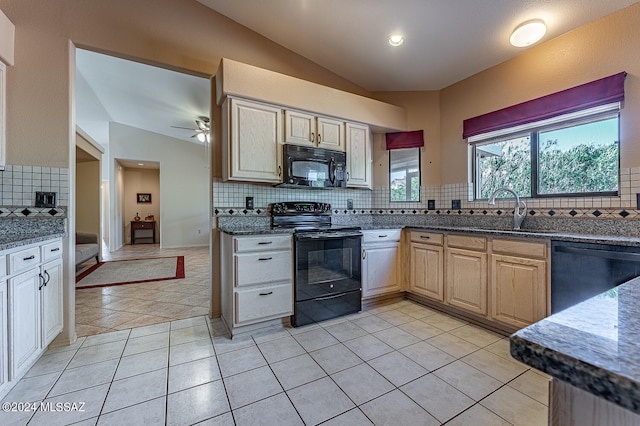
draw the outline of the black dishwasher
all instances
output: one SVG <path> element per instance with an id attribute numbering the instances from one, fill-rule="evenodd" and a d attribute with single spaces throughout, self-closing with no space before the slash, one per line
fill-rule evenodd
<path id="1" fill-rule="evenodd" d="M 556 313 L 625 282 L 640 275 L 640 247 L 636 247 L 574 242 L 552 241 L 551 274 L 551 312 Z"/>

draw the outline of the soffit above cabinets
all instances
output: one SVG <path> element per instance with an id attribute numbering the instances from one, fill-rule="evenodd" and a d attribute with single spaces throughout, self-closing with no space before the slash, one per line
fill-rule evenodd
<path id="1" fill-rule="evenodd" d="M 509 43 L 510 34 L 522 22 L 536 18 L 544 20 L 548 29 L 544 42 L 637 2 L 637 0 L 530 0 L 518 1 L 496 0 L 403 0 L 389 1 L 353 0 L 295 0 L 197 0 L 201 3 L 279 44 L 303 56 L 370 91 L 438 90 L 520 54 L 526 49 L 513 47 Z M 403 34 L 406 41 L 400 46 L 392 49 L 387 42 L 389 35 L 398 32 Z"/>

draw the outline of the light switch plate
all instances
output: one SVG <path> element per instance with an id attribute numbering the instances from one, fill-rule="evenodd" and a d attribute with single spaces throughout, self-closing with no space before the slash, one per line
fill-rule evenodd
<path id="1" fill-rule="evenodd" d="M 461 208 L 461 200 L 459 199 L 454 199 L 456 200 L 452 200 L 451 205 L 452 206 L 451 208 L 455 210 L 460 210 Z"/>
<path id="2" fill-rule="evenodd" d="M 427 200 L 427 209 L 430 210 L 435 210 L 435 200 Z"/>

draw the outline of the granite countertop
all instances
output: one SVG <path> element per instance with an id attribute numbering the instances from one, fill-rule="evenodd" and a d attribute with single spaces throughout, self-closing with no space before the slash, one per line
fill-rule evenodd
<path id="1" fill-rule="evenodd" d="M 562 231 L 550 230 L 534 230 L 530 229 L 512 230 L 491 229 L 472 227 L 438 226 L 418 226 L 412 225 L 406 227 L 407 229 L 426 230 L 473 233 L 488 235 L 508 236 L 540 239 L 543 238 L 551 240 L 562 241 L 580 242 L 600 244 L 609 244 L 625 246 L 633 246 L 640 247 L 640 238 L 634 237 L 603 235 L 568 233 Z"/>
<path id="2" fill-rule="evenodd" d="M 640 276 L 615 288 L 544 319 L 511 335 L 511 354 L 515 358 L 554 377 L 634 412 L 640 415 L 640 321 Z"/>
<path id="3" fill-rule="evenodd" d="M 490 236 L 505 236 L 536 239 L 544 239 L 560 241 L 567 241 L 640 247 L 640 238 L 634 237 L 603 235 L 580 234 L 551 230 L 533 230 L 491 229 L 475 227 L 442 226 L 426 225 L 379 225 L 366 223 L 368 224 L 354 224 L 351 226 L 359 226 L 363 230 L 388 229 L 409 229 L 472 233 Z M 222 225 L 217 228 L 223 232 L 232 235 L 273 234 L 293 233 L 293 229 L 273 229 L 268 226 L 257 226 L 255 227 Z"/>
<path id="4" fill-rule="evenodd" d="M 45 230 L 40 232 L 22 233 L 3 235 L 0 236 L 0 251 L 6 250 L 14 248 L 44 241 L 51 239 L 65 236 L 65 232 L 53 232 Z"/>

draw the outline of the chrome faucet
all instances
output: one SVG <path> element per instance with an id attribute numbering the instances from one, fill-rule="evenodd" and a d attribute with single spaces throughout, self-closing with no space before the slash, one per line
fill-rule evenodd
<path id="1" fill-rule="evenodd" d="M 526 217 L 527 211 L 527 207 L 525 202 L 519 198 L 516 192 L 512 189 L 508 187 L 502 187 L 495 190 L 490 196 L 488 204 L 491 205 L 495 205 L 495 200 L 496 196 L 499 192 L 504 191 L 512 193 L 515 197 L 514 220 L 514 229 L 519 230 L 522 223 Z M 521 205 L 523 209 L 521 214 L 520 209 Z"/>

